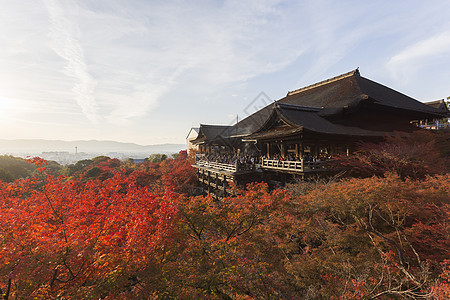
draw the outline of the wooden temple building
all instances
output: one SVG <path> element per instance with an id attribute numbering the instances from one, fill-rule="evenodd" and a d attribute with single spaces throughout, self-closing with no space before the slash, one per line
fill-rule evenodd
<path id="1" fill-rule="evenodd" d="M 361 76 L 358 69 L 333 78 L 296 90 L 288 92 L 286 96 L 263 108 L 232 126 L 212 125 L 201 124 L 196 138 L 190 141 L 198 148 L 198 158 L 195 164 L 199 179 L 209 191 L 219 196 L 227 194 L 230 181 L 240 185 L 257 180 L 277 180 L 282 182 L 294 177 L 304 178 L 309 175 L 324 172 L 327 168 L 326 162 L 337 154 L 351 155 L 358 142 L 365 141 L 376 142 L 381 141 L 387 136 L 403 133 L 409 133 L 420 129 L 417 125 L 417 120 L 443 119 L 449 116 L 448 110 L 427 105 L 399 92 Z"/>
<path id="2" fill-rule="evenodd" d="M 417 123 L 418 126 L 425 129 L 436 130 L 448 130 L 450 127 L 450 125 L 448 117 L 443 117 L 445 118 L 436 119 L 432 119 L 418 120 Z M 429 102 L 425 102 L 425 104 L 433 107 L 436 108 L 449 112 L 449 110 L 448 103 L 443 99 L 439 100 Z"/>

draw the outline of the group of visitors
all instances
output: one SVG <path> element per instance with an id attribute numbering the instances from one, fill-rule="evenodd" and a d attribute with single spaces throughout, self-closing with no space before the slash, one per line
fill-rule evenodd
<path id="1" fill-rule="evenodd" d="M 262 159 L 267 159 L 281 161 L 301 161 L 302 159 L 306 162 L 319 162 L 328 160 L 332 158 L 331 154 L 323 153 L 316 155 L 311 155 L 307 153 L 301 157 L 293 153 L 289 153 L 283 157 L 281 154 L 275 154 L 268 156 L 261 157 L 256 155 L 244 154 L 220 153 L 208 153 L 210 154 L 205 154 L 198 157 L 196 161 L 213 162 L 234 165 L 241 170 L 247 169 L 249 170 L 253 169 L 262 163 Z"/>
<path id="2" fill-rule="evenodd" d="M 281 154 L 275 154 L 270 156 L 265 156 L 262 158 L 267 159 L 281 161 L 301 161 L 303 158 L 303 161 L 312 162 L 318 162 L 328 160 L 332 158 L 332 156 L 331 155 L 326 153 L 322 153 L 316 156 L 317 155 L 311 155 L 307 153 L 301 157 L 297 155 L 292 153 L 289 153 L 283 157 L 282 158 Z"/>
<path id="3" fill-rule="evenodd" d="M 220 153 L 212 153 L 210 154 L 206 154 L 198 159 L 198 161 L 215 162 L 219 163 L 235 165 L 241 169 L 253 169 L 256 165 L 261 163 L 260 156 L 247 154 L 243 155 L 234 154 Z"/>
<path id="4" fill-rule="evenodd" d="M 284 157 L 280 154 L 274 154 L 270 156 L 264 156 L 264 159 L 267 159 L 281 161 L 300 161 L 301 159 L 299 156 L 291 153 L 289 153 Z"/>

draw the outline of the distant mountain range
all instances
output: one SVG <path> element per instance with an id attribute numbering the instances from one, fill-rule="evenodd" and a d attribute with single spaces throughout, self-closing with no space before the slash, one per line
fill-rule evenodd
<path id="1" fill-rule="evenodd" d="M 167 144 L 145 145 L 140 145 L 132 143 L 126 143 L 111 141 L 85 140 L 73 141 L 50 140 L 36 139 L 24 139 L 10 140 L 0 139 L 0 154 L 27 153 L 58 152 L 83 153 L 112 153 L 116 152 L 125 153 L 176 153 L 186 148 L 186 144 Z"/>

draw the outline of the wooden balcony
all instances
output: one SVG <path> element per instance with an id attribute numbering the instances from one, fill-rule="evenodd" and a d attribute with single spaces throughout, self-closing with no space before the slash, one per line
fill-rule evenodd
<path id="1" fill-rule="evenodd" d="M 236 164 L 228 164 L 215 162 L 203 161 L 197 161 L 194 166 L 195 167 L 201 167 L 215 169 L 221 171 L 226 171 L 231 173 L 235 173 L 237 170 L 238 169 Z"/>
<path id="2" fill-rule="evenodd" d="M 256 165 L 250 165 L 235 163 L 231 164 L 215 162 L 203 160 L 197 160 L 193 166 L 193 167 L 206 169 L 217 172 L 224 173 L 231 175 L 245 174 L 250 172 L 254 172 L 257 168 Z"/>
<path id="3" fill-rule="evenodd" d="M 318 172 L 326 170 L 327 165 L 325 161 L 312 161 L 306 160 L 292 161 L 288 161 L 268 159 L 262 159 L 261 164 L 251 166 L 241 165 L 236 163 L 234 164 L 229 164 L 202 160 L 198 160 L 193 166 L 199 169 L 209 170 L 210 171 L 233 176 L 241 174 L 247 174 L 253 172 L 257 172 L 261 170 L 276 171 L 291 173 L 301 173 Z"/>
<path id="4" fill-rule="evenodd" d="M 307 161 L 303 160 L 295 161 L 286 161 L 266 159 L 262 159 L 261 168 L 264 169 L 290 172 L 299 173 L 313 172 L 324 171 L 326 167 L 325 161 Z"/>

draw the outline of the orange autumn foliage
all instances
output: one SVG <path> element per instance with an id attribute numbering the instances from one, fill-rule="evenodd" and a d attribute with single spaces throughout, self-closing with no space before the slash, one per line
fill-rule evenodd
<path id="1" fill-rule="evenodd" d="M 20 180 L 13 183 L 0 183 L 0 213 L 2 221 L 0 229 L 0 271 L 3 279 L 11 279 L 14 287 L 10 294 L 16 298 L 33 298 L 72 297 L 81 298 L 86 295 L 120 294 L 127 290 L 129 284 L 126 280 L 129 271 L 148 264 L 164 251 L 160 250 L 169 242 L 173 234 L 173 223 L 176 219 L 177 211 L 171 200 L 163 195 L 155 195 L 147 188 L 138 188 L 133 177 L 125 175 L 117 170 L 110 179 L 79 182 L 51 175 L 40 174 L 36 177 Z M 114 281 L 113 286 L 107 281 Z M 125 276 L 125 280 L 119 278 Z"/>
<path id="2" fill-rule="evenodd" d="M 353 155 L 336 157 L 331 163 L 332 168 L 336 171 L 347 176 L 364 178 L 374 176 L 382 176 L 387 172 L 398 174 L 402 178 L 424 179 L 427 175 L 444 174 L 450 169 L 449 149 L 450 145 L 450 133 L 445 131 L 441 132 L 431 132 L 424 130 L 405 136 L 398 134 L 392 137 L 387 137 L 384 142 L 376 144 L 370 143 L 361 143 L 357 151 Z"/>
<path id="3" fill-rule="evenodd" d="M 446 298 L 449 294 L 448 262 L 450 245 L 448 231 L 450 180 L 449 174 L 426 176 L 420 179 L 407 178 L 391 172 L 378 177 L 297 183 L 283 189 L 269 190 L 265 183 L 249 184 L 244 191 L 235 188 L 235 195 L 218 201 L 206 196 L 191 196 L 195 183 L 195 171 L 183 152 L 175 159 L 167 159 L 160 163 L 147 163 L 132 165 L 106 159 L 87 165 L 72 177 L 58 176 L 49 172 L 43 160 L 34 159 L 41 169 L 34 176 L 9 183 L 0 181 L 0 293 L 10 298 L 41 299 L 135 299 L 179 298 L 186 299 L 391 299 Z M 105 176 L 84 176 L 94 167 L 100 168 Z"/>

